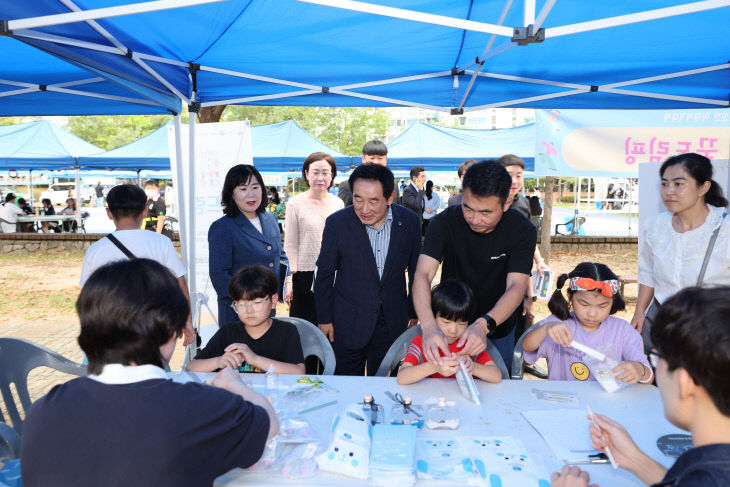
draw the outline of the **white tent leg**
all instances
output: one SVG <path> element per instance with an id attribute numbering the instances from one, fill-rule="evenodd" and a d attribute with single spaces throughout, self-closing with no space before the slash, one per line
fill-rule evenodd
<path id="1" fill-rule="evenodd" d="M 188 211 L 188 222 L 187 226 L 188 232 L 189 252 L 189 286 L 191 291 L 190 296 L 192 297 L 196 291 L 196 258 L 195 251 L 196 247 L 195 243 L 196 239 L 195 218 L 195 203 L 194 199 L 195 189 L 195 135 L 196 113 L 190 111 L 189 126 L 189 158 L 188 177 L 189 185 L 188 194 L 190 198 L 190 203 Z"/>
<path id="2" fill-rule="evenodd" d="M 32 169 L 30 169 L 29 172 L 29 179 L 28 183 L 29 195 L 28 204 L 32 206 L 33 206 L 34 197 L 33 196 L 33 192 L 32 173 Z"/>
<path id="3" fill-rule="evenodd" d="M 186 211 L 185 184 L 183 174 L 182 152 L 181 141 L 181 119 L 180 115 L 175 115 L 174 120 L 175 147 L 176 161 L 176 172 L 177 178 L 175 182 L 178 198 L 179 232 L 183 265 L 187 270 L 189 276 L 190 274 L 190 268 L 188 264 L 188 251 L 189 247 L 188 238 Z"/>
<path id="4" fill-rule="evenodd" d="M 76 189 L 75 193 L 76 207 L 76 212 L 77 232 L 80 232 L 82 227 L 81 208 L 81 195 L 80 168 L 77 163 L 75 167 L 75 179 Z"/>

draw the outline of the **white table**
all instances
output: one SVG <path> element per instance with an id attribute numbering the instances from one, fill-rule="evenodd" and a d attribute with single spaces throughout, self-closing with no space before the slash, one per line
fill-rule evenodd
<path id="1" fill-rule="evenodd" d="M 656 446 L 656 439 L 663 435 L 683 432 L 665 420 L 658 390 L 652 386 L 635 385 L 613 394 L 607 393 L 595 382 L 557 381 L 505 381 L 496 385 L 477 380 L 483 403 L 477 407 L 461 396 L 455 379 L 428 379 L 409 386 L 399 386 L 395 378 L 322 376 L 323 381 L 341 391 L 337 395 L 321 394 L 313 401 L 314 405 L 338 399 L 338 404 L 303 415 L 327 445 L 329 441 L 329 431 L 332 417 L 350 403 L 361 402 L 364 394 L 373 394 L 377 402 L 384 405 L 386 422 L 390 417 L 390 409 L 393 403 L 383 392 L 388 391 L 413 396 L 413 403 L 422 404 L 428 397 L 442 395 L 456 402 L 460 412 L 461 423 L 456 433 L 465 436 L 511 436 L 519 438 L 533 455 L 540 455 L 550 472 L 560 470 L 562 466 L 540 435 L 521 415 L 520 411 L 560 409 L 572 406 L 537 399 L 531 390 L 535 388 L 544 390 L 576 393 L 581 401 L 588 404 L 595 412 L 605 414 L 623 424 L 632 435 L 639 447 L 653 458 L 668 467 L 674 462 L 673 458 L 665 457 Z M 255 473 L 241 469 L 235 469 L 216 479 L 215 486 L 249 486 L 314 485 L 319 486 L 368 485 L 368 482 L 319 471 L 312 477 L 300 480 L 290 480 L 277 473 Z M 614 471 L 609 464 L 596 465 L 581 465 L 601 487 L 644 486 L 637 477 L 621 469 Z M 262 374 L 244 374 L 244 381 L 260 386 L 253 388 L 261 393 L 265 381 Z M 416 485 L 444 486 L 461 484 L 419 480 Z M 428 430 L 424 428 L 418 434 L 428 436 L 453 435 L 447 432 Z M 280 383 L 284 386 L 293 384 L 297 376 L 280 376 Z"/>
<path id="2" fill-rule="evenodd" d="M 71 221 L 76 220 L 80 217 L 78 215 L 64 214 L 60 214 L 56 215 L 37 215 L 19 216 L 17 219 L 17 223 L 33 223 L 48 222 Z"/>

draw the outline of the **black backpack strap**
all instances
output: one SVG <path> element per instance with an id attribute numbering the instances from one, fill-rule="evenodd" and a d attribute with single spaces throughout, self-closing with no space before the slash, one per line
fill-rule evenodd
<path id="1" fill-rule="evenodd" d="M 121 251 L 130 259 L 136 259 L 136 256 L 125 246 L 112 234 L 109 234 L 105 237 L 107 238 Z"/>

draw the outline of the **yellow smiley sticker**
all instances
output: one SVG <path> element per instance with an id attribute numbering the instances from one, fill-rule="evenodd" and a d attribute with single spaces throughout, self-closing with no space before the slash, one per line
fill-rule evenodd
<path id="1" fill-rule="evenodd" d="M 584 381 L 589 378 L 590 372 L 588 367 L 584 364 L 580 362 L 576 362 L 571 365 L 570 369 L 573 375 L 577 380 Z"/>

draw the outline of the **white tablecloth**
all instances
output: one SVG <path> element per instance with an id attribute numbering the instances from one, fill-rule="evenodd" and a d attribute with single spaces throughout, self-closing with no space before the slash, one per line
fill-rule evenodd
<path id="1" fill-rule="evenodd" d="M 394 378 L 321 376 L 325 383 L 339 390 L 338 395 L 322 394 L 311 405 L 337 400 L 338 404 L 303 415 L 328 445 L 332 417 L 350 403 L 361 402 L 364 394 L 372 394 L 377 402 L 385 407 L 387 422 L 393 402 L 383 393 L 387 391 L 412 396 L 414 404 L 422 404 L 428 397 L 445 396 L 456 403 L 460 413 L 461 424 L 455 432 L 419 430 L 419 436 L 511 436 L 519 438 L 531 454 L 541 456 L 549 472 L 559 470 L 562 466 L 538 432 L 521 416 L 521 411 L 559 409 L 573 406 L 537 399 L 532 392 L 533 388 L 551 391 L 574 392 L 583 404 L 588 404 L 595 412 L 605 414 L 623 424 L 632 435 L 638 446 L 653 458 L 669 468 L 675 459 L 664 456 L 657 448 L 656 441 L 662 435 L 682 432 L 664 418 L 658 389 L 652 386 L 633 385 L 616 393 L 606 393 L 597 382 L 555 381 L 505 381 L 496 385 L 477 380 L 482 400 L 481 406 L 476 406 L 461 396 L 455 379 L 427 379 L 409 386 L 399 386 Z M 319 487 L 349 485 L 368 485 L 368 482 L 319 471 L 312 477 L 304 479 L 287 479 L 279 474 L 255 473 L 241 469 L 235 469 L 216 479 L 216 486 L 249 486 L 314 485 Z M 602 487 L 643 486 L 637 477 L 621 469 L 613 470 L 609 464 L 580 466 L 591 474 L 591 482 L 596 482 Z M 246 383 L 254 383 L 256 392 L 263 392 L 264 378 L 262 374 L 244 374 Z M 293 384 L 297 376 L 280 376 L 282 387 Z M 417 485 L 453 485 L 446 482 L 418 480 Z M 568 423 L 567 429 L 575 427 Z M 213 374 L 199 374 L 209 377 Z"/>

